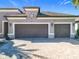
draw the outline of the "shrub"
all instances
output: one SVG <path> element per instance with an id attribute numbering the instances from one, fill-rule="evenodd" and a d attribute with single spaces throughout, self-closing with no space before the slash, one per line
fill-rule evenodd
<path id="1" fill-rule="evenodd" d="M 79 29 L 78 27 L 75 38 L 78 39 L 79 37 Z"/>
<path id="2" fill-rule="evenodd" d="M 0 42 L 0 47 L 4 45 L 5 44 L 7 43 L 5 42 Z"/>
<path id="3" fill-rule="evenodd" d="M 79 29 L 77 29 L 77 36 L 79 36 Z"/>

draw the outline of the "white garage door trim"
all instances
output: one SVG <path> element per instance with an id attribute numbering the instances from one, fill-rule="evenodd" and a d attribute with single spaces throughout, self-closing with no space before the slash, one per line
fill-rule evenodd
<path id="1" fill-rule="evenodd" d="M 4 23 L 8 21 L 1 21 L 2 27 L 2 32 L 0 34 L 4 34 Z"/>
<path id="2" fill-rule="evenodd" d="M 48 24 L 48 35 L 50 34 L 50 23 L 48 22 L 16 22 L 14 23 L 13 24 L 13 36 L 15 39 L 15 25 L 18 24 Z M 49 37 L 50 36 L 48 36 L 48 37 Z"/>

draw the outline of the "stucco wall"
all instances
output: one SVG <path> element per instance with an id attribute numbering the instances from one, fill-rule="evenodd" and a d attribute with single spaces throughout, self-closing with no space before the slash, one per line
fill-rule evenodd
<path id="1" fill-rule="evenodd" d="M 72 24 L 73 28 L 72 26 L 72 32 L 75 33 L 75 24 Z"/>
<path id="2" fill-rule="evenodd" d="M 13 24 L 12 23 L 8 23 L 8 32 L 9 34 L 13 33 Z"/>
<path id="3" fill-rule="evenodd" d="M 17 11 L 12 11 L 12 10 L 0 10 L 0 33 L 2 33 L 2 34 L 0 34 L 0 37 L 4 37 L 4 25 L 3 25 L 3 27 L 2 27 L 2 21 L 7 21 L 4 16 L 6 16 L 6 15 L 16 15 L 16 14 L 20 14 L 20 12 L 18 10 Z M 13 30 L 12 28 L 11 29 L 10 32 L 12 32 L 11 30 Z M 3 34 L 2 31 L 3 31 Z M 3 23 L 3 24 L 5 24 Z M 3 28 L 3 30 L 2 29 Z"/>
<path id="4" fill-rule="evenodd" d="M 2 25 L 2 21 L 0 21 L 0 37 L 1 37 L 5 36 L 3 34 Z"/>
<path id="5" fill-rule="evenodd" d="M 50 22 L 50 33 L 54 33 L 54 23 L 52 26 Z"/>
<path id="6" fill-rule="evenodd" d="M 9 17 L 8 21 L 11 23 L 20 22 L 46 22 L 50 23 L 50 33 L 55 33 L 54 32 L 54 23 L 57 22 L 61 22 L 59 23 L 63 22 L 61 23 L 65 22 L 68 23 L 66 22 L 71 23 L 73 24 L 71 24 L 72 26 L 72 36 L 73 36 L 75 32 L 75 28 L 74 24 L 75 20 L 74 18 L 70 19 L 67 18 L 66 20 L 66 18 L 62 19 L 63 18 L 59 19 L 40 19 L 36 18 L 34 19 L 22 18 L 24 19 L 19 18 L 15 19 L 11 18 L 11 20 Z M 13 33 L 13 26 L 10 26 L 10 23 L 9 25 L 9 33 Z M 50 34 L 50 35 L 51 35 L 52 34 Z"/>
<path id="7" fill-rule="evenodd" d="M 54 18 L 50 19 L 49 18 L 45 19 L 35 18 L 30 18 L 32 19 L 25 17 L 17 17 L 11 18 L 13 17 L 10 18 L 9 16 L 8 20 L 12 22 L 74 22 L 75 20 L 74 18 L 68 19 L 67 17 L 65 18 L 60 17 L 62 18 L 60 19 L 56 18 L 52 19 Z"/>
<path id="8" fill-rule="evenodd" d="M 5 20 L 5 17 L 3 16 L 10 15 L 15 15 L 19 13 L 17 12 L 0 12 L 0 20 Z"/>

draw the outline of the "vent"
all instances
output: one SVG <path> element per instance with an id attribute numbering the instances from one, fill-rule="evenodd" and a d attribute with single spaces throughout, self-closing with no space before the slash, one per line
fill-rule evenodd
<path id="1" fill-rule="evenodd" d="M 24 9 L 25 13 L 27 16 L 28 17 L 32 17 L 30 18 L 35 17 L 37 16 L 40 9 L 41 8 L 35 7 L 25 7 Z"/>

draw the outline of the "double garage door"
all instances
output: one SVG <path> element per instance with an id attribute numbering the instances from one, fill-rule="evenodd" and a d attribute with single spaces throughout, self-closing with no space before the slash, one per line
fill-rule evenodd
<path id="1" fill-rule="evenodd" d="M 18 38 L 47 38 L 48 36 L 48 24 L 16 24 L 15 27 L 15 37 Z"/>
<path id="2" fill-rule="evenodd" d="M 16 24 L 15 27 L 15 38 L 47 38 L 48 36 L 48 24 Z M 55 24 L 54 27 L 54 33 L 56 38 L 61 38 L 70 37 L 70 24 Z M 53 29 L 52 28 L 52 30 L 53 30 Z"/>

